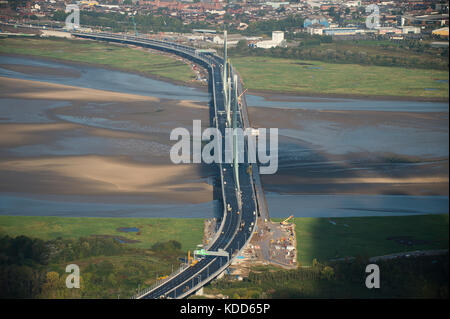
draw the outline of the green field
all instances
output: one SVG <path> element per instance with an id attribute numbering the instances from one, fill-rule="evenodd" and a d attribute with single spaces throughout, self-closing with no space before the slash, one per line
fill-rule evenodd
<path id="1" fill-rule="evenodd" d="M 30 55 L 66 60 L 77 62 L 89 63 L 107 66 L 126 71 L 142 72 L 142 73 L 178 81 L 189 82 L 196 78 L 194 73 L 190 67 L 184 62 L 162 54 L 152 53 L 142 50 L 132 49 L 121 45 L 96 42 L 85 40 L 51 39 L 41 39 L 5 38 L 0 40 L 0 53 Z"/>
<path id="2" fill-rule="evenodd" d="M 0 216 L 0 245 L 5 245 L 5 235 L 19 239 L 14 245 L 27 243 L 18 236 L 24 235 L 31 238 L 38 238 L 50 243 L 51 250 L 58 253 L 48 264 L 31 261 L 27 255 L 22 256 L 26 249 L 5 248 L 0 251 L 0 297 L 8 290 L 14 292 L 4 295 L 10 298 L 124 298 L 133 295 L 138 286 L 147 287 L 155 282 L 156 278 L 169 274 L 179 267 L 179 257 L 185 256 L 187 250 L 193 250 L 203 239 L 203 219 L 151 218 L 93 218 Z M 297 243 L 299 250 L 299 261 L 302 266 L 310 266 L 315 257 L 322 265 L 318 268 L 309 267 L 287 272 L 274 267 L 255 267 L 253 271 L 259 275 L 241 283 L 221 281 L 206 288 L 206 293 L 220 293 L 239 298 L 273 297 L 290 298 L 334 298 L 416 296 L 437 297 L 448 295 L 441 287 L 444 281 L 440 270 L 446 261 L 445 257 L 437 264 L 429 262 L 436 258 L 422 260 L 423 266 L 416 266 L 412 259 L 407 266 L 386 261 L 383 267 L 391 269 L 389 283 L 381 294 L 371 293 L 361 285 L 358 273 L 363 273 L 364 258 L 398 252 L 448 248 L 448 214 L 393 217 L 335 218 L 295 218 Z M 78 290 L 65 290 L 65 265 L 74 263 L 80 266 L 83 282 L 82 288 Z M 349 256 L 357 257 L 356 269 L 349 265 L 330 264 L 335 271 L 335 279 L 324 279 L 322 273 L 330 259 Z M 111 239 L 101 242 L 90 235 L 106 235 L 141 241 L 121 245 Z M 181 250 L 155 249 L 153 244 L 175 240 L 181 244 Z M 408 276 L 399 278 L 391 267 L 408 268 Z M 414 243 L 409 246 L 387 239 L 391 237 L 407 238 Z M 139 227 L 139 233 L 127 233 L 119 231 L 121 227 Z M 27 289 L 30 285 L 34 287 L 32 295 Z M 423 276 L 416 277 L 417 271 L 424 272 Z M 22 277 L 24 281 L 17 282 L 13 279 Z M 399 288 L 408 286 L 408 291 Z M 12 265 L 8 260 L 16 260 Z M 412 279 L 415 283 L 409 288 Z"/>
<path id="3" fill-rule="evenodd" d="M 316 218 L 295 218 L 299 262 L 303 265 L 310 265 L 315 258 L 322 262 L 330 259 L 361 255 L 370 257 L 415 250 L 440 249 L 448 249 L 449 241 L 449 217 L 447 213 L 442 215 L 430 215 L 387 217 Z M 49 240 L 57 238 L 72 239 L 94 235 L 102 235 L 119 236 L 140 242 L 127 244 L 127 246 L 146 249 L 151 247 L 154 243 L 175 240 L 181 243 L 183 251 L 192 250 L 203 241 L 203 219 L 157 218 L 88 218 L 52 217 L 0 216 L 0 235 L 8 235 L 14 237 L 20 235 L 24 235 L 45 240 Z M 409 236 L 414 240 L 424 241 L 408 246 L 387 238 Z M 139 227 L 139 233 L 117 231 L 121 227 Z M 330 220 L 337 224 L 332 224 Z"/>
<path id="4" fill-rule="evenodd" d="M 236 299 L 261 298 L 288 299 L 311 298 L 343 299 L 410 298 L 431 298 L 448 299 L 448 253 L 439 255 L 414 257 L 377 261 L 380 271 L 380 289 L 366 289 L 365 280 L 368 275 L 365 270 L 367 265 L 371 262 L 363 258 L 348 262 L 344 261 L 325 263 L 317 263 L 311 267 L 303 267 L 292 270 L 283 270 L 268 266 L 254 267 L 247 278 L 242 281 L 235 280 L 234 276 L 227 276 L 210 284 L 204 288 L 205 297 L 216 297 L 220 294 Z M 191 296 L 191 298 L 201 298 L 203 297 Z"/>
<path id="5" fill-rule="evenodd" d="M 449 98 L 449 88 L 448 83 L 442 83 L 435 80 L 449 80 L 449 71 L 404 68 L 402 67 L 366 66 L 354 64 L 335 64 L 318 61 L 309 61 L 263 57 L 235 57 L 231 62 L 236 67 L 243 79 L 246 87 L 252 90 L 299 93 L 304 94 L 320 94 L 392 96 L 431 98 Z"/>
<path id="6" fill-rule="evenodd" d="M 402 67 L 390 67 L 332 63 L 317 61 L 307 61 L 295 59 L 286 59 L 266 57 L 234 57 L 232 62 L 244 80 L 245 86 L 252 90 L 272 92 L 286 92 L 300 94 L 310 94 L 325 95 L 329 94 L 367 96 L 392 96 L 448 99 L 449 95 L 448 83 L 435 81 L 449 79 L 449 72 L 445 70 L 417 69 Z M 127 70 L 187 83 L 191 83 L 195 76 L 193 72 L 188 65 L 172 57 L 116 45 L 83 40 L 6 38 L 0 40 L 0 53 L 32 55 L 107 66 L 123 70 Z"/>
<path id="7" fill-rule="evenodd" d="M 87 218 L 57 217 L 39 217 L 17 216 L 0 216 L 0 235 L 8 235 L 12 237 L 24 235 L 34 238 L 39 238 L 45 240 L 50 240 L 60 237 L 64 239 L 76 239 L 82 237 L 88 237 L 92 235 L 101 235 L 120 236 L 130 240 L 136 240 L 141 242 L 127 244 L 128 246 L 147 249 L 157 242 L 164 242 L 170 240 L 175 240 L 181 243 L 184 251 L 195 249 L 197 245 L 202 243 L 203 233 L 203 219 L 154 218 Z M 122 232 L 117 230 L 122 227 L 135 227 L 139 228 L 139 233 L 133 232 Z"/>
<path id="8" fill-rule="evenodd" d="M 88 218 L 0 216 L 0 290 L 0 298 L 130 298 L 138 287 L 147 287 L 153 284 L 157 278 L 168 275 L 179 267 L 181 261 L 177 258 L 185 257 L 188 250 L 196 249 L 197 245 L 202 243 L 203 233 L 203 219 L 135 218 Z M 69 264 L 79 265 L 82 279 L 81 289 L 65 289 L 65 267 Z M 34 252 L 38 244 L 26 244 L 31 239 L 36 240 L 42 239 L 49 253 L 41 254 Z M 132 227 L 139 228 L 139 232 L 123 232 L 118 229 Z M 174 249 L 166 244 L 174 240 L 180 244 L 181 248 Z M 120 244 L 118 241 L 134 240 L 140 242 Z M 40 261 L 39 256 L 51 256 L 46 262 Z M 154 246 L 157 242 L 160 248 Z"/>
<path id="9" fill-rule="evenodd" d="M 296 231 L 299 262 L 303 265 L 311 265 L 314 258 L 322 262 L 332 259 L 338 258 L 362 256 L 372 257 L 401 252 L 419 250 L 448 249 L 449 243 L 449 214 L 431 215 L 388 217 L 363 217 L 341 218 L 295 218 Z M 410 236 L 413 241 L 413 245 L 406 245 L 387 238 L 398 237 L 406 237 Z M 331 224 L 330 220 L 337 224 Z"/>

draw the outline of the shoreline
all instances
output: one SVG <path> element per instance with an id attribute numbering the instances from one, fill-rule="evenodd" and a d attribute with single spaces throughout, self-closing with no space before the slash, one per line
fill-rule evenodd
<path id="1" fill-rule="evenodd" d="M 76 67 L 77 66 L 86 66 L 100 68 L 113 71 L 117 71 L 127 73 L 139 75 L 147 78 L 160 81 L 165 82 L 176 85 L 190 87 L 198 89 L 208 92 L 207 85 L 202 84 L 202 82 L 185 82 L 180 80 L 176 80 L 165 77 L 134 70 L 113 67 L 105 64 L 92 63 L 62 59 L 43 56 L 26 54 L 12 54 L 0 53 L 0 56 L 15 57 L 32 59 L 58 63 Z"/>
<path id="2" fill-rule="evenodd" d="M 278 99 L 271 97 L 274 95 L 293 97 L 308 97 L 330 99 L 336 98 L 337 99 L 371 100 L 376 101 L 399 101 L 422 102 L 449 102 L 449 98 L 441 98 L 437 97 L 433 98 L 427 97 L 401 96 L 379 95 L 373 95 L 347 94 L 323 93 L 320 94 L 312 92 L 305 92 L 283 91 L 285 92 L 266 90 L 258 90 L 248 89 L 247 94 L 258 96 L 262 97 L 268 101 L 276 102 L 285 101 L 296 101 L 294 100 L 282 99 Z M 245 86 L 245 83 L 242 84 Z"/>
<path id="3" fill-rule="evenodd" d="M 375 95 L 347 94 L 323 93 L 306 92 L 284 91 L 261 90 L 253 89 L 248 89 L 246 95 L 253 95 L 262 97 L 268 101 L 278 102 L 280 101 L 284 101 L 284 99 L 278 99 L 273 97 L 273 95 L 293 97 L 301 97 L 328 98 L 351 99 L 361 100 L 390 101 L 433 102 L 449 102 L 449 98 L 430 97 L 408 96 Z M 176 80 L 165 77 L 134 70 L 118 68 L 107 65 L 95 63 L 82 62 L 36 55 L 26 54 L 12 54 L 0 53 L 0 56 L 19 57 L 60 63 L 72 66 L 89 66 L 139 75 L 148 78 L 177 85 L 195 88 L 208 93 L 207 85 L 203 84 L 203 82 L 196 81 L 190 82 L 185 82 L 180 80 Z M 243 82 L 243 86 L 245 87 L 245 82 Z"/>

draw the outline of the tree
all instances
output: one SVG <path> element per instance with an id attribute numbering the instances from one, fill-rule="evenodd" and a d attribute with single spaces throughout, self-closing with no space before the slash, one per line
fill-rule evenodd
<path id="1" fill-rule="evenodd" d="M 11 8 L 15 10 L 19 7 L 25 7 L 27 3 L 31 1 L 32 0 L 9 0 L 8 2 Z"/>
<path id="2" fill-rule="evenodd" d="M 46 287 L 51 289 L 56 288 L 57 288 L 59 281 L 60 277 L 58 273 L 54 271 L 49 271 L 51 272 L 47 272 L 46 277 Z"/>
<path id="3" fill-rule="evenodd" d="M 248 49 L 247 41 L 245 40 L 241 40 L 237 43 L 236 48 L 236 50 L 239 52 L 246 51 L 244 50 Z"/>
<path id="4" fill-rule="evenodd" d="M 315 257 L 312 262 L 312 266 L 314 267 L 318 267 L 320 264 Z"/>
<path id="5" fill-rule="evenodd" d="M 334 278 L 335 273 L 333 268 L 329 266 L 325 266 L 321 272 L 321 277 L 322 279 L 331 280 Z"/>

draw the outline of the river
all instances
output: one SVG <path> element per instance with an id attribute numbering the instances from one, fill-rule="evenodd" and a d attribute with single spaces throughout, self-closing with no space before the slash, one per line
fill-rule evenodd
<path id="1" fill-rule="evenodd" d="M 0 76 L 53 83 L 177 100 L 188 100 L 205 103 L 210 99 L 205 90 L 165 82 L 134 74 L 84 65 L 79 66 L 51 61 L 18 57 L 0 56 Z M 95 199 L 91 196 L 48 195 L 10 192 L 2 192 L 0 196 L 0 215 L 29 215 L 87 217 L 147 217 L 208 218 L 215 215 L 218 205 L 214 201 L 197 204 L 169 204 L 133 203 L 133 196 L 125 197 L 121 203 L 114 203 L 106 196 Z M 402 195 L 332 194 L 315 195 L 309 194 L 298 195 L 269 192 L 267 198 L 272 217 L 283 217 L 291 215 L 298 217 L 329 217 L 376 216 L 448 213 L 448 196 L 435 195 L 417 196 Z M 379 130 L 363 129 L 353 135 L 344 136 L 346 144 L 340 146 L 338 142 L 339 136 L 333 135 L 333 127 L 326 123 L 319 127 L 310 122 L 310 132 L 300 134 L 296 130 L 280 127 L 282 135 L 309 143 L 318 145 L 337 154 L 350 153 L 370 144 L 381 152 L 388 150 L 402 152 L 407 155 L 428 154 L 445 157 L 448 167 L 448 128 L 425 132 L 407 127 L 398 127 Z M 310 97 L 277 97 L 269 101 L 260 96 L 249 94 L 247 98 L 249 106 L 268 108 L 279 108 L 313 110 L 425 112 L 448 112 L 448 104 L 436 102 L 384 101 L 365 99 L 345 99 Z M 52 120 L 42 115 L 46 110 L 66 106 L 66 101 L 22 100 L 0 97 L 0 123 L 46 123 Z M 85 145 L 68 146 L 72 138 L 64 138 L 58 147 L 25 145 L 11 150 L 10 154 L 18 157 L 35 156 L 56 156 L 94 154 L 102 155 L 114 153 L 114 148 L 106 143 L 103 149 L 90 144 L 90 140 L 85 138 L 74 141 Z M 16 65 L 60 69 L 71 75 L 20 72 L 7 66 Z M 289 143 L 280 144 L 280 154 L 290 154 Z M 399 143 L 387 146 L 390 135 L 394 140 L 401 134 L 402 138 Z M 103 127 L 114 130 L 118 128 L 112 123 L 102 121 Z M 62 120 L 76 123 L 77 119 L 67 116 Z M 96 122 L 85 122 L 80 124 L 96 126 Z M 383 135 L 382 142 L 377 143 L 376 138 Z M 12 108 L 19 100 L 20 108 Z M 348 140 L 353 141 L 349 147 Z"/>

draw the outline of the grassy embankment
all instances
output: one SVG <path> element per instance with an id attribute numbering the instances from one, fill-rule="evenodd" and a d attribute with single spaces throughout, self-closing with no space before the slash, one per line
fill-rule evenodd
<path id="1" fill-rule="evenodd" d="M 321 218 L 295 218 L 297 241 L 299 252 L 299 262 L 303 265 L 311 265 L 314 258 L 322 262 L 330 259 L 361 255 L 370 257 L 405 251 L 437 249 L 447 249 L 449 244 L 449 217 L 446 213 L 441 215 L 432 215 L 381 217 Z M 102 235 L 117 236 L 140 242 L 125 244 L 130 247 L 147 249 L 157 242 L 164 242 L 170 240 L 175 240 L 181 242 L 183 251 L 195 249 L 196 245 L 201 243 L 203 234 L 203 219 L 155 218 L 88 218 L 54 217 L 0 216 L 0 235 L 8 235 L 14 237 L 20 235 L 24 235 L 45 240 L 49 240 L 57 238 L 72 239 L 94 235 Z M 409 237 L 413 239 L 413 245 L 401 244 L 392 237 Z M 117 230 L 121 227 L 138 227 L 140 232 L 121 232 Z"/>
<path id="2" fill-rule="evenodd" d="M 414 98 L 435 98 L 448 99 L 449 94 L 448 83 L 436 80 L 449 80 L 449 71 L 406 68 L 334 63 L 265 57 L 236 57 L 231 60 L 239 71 L 247 87 L 251 90 L 264 91 L 288 92 L 298 94 L 310 94 L 325 95 L 330 94 L 345 95 L 382 96 L 386 97 L 395 96 Z M 79 62 L 99 64 L 124 70 L 128 70 L 188 83 L 194 78 L 193 72 L 187 65 L 180 61 L 174 62 L 173 58 L 157 54 L 150 54 L 142 50 L 137 50 L 116 45 L 77 40 L 41 39 L 0 39 L 0 53 L 33 55 Z"/>
<path id="3" fill-rule="evenodd" d="M 0 39 L 0 53 L 30 55 L 48 58 L 65 60 L 76 62 L 88 63 L 106 66 L 126 71 L 131 71 L 159 77 L 188 83 L 195 79 L 195 75 L 191 68 L 184 62 L 169 56 L 156 53 L 150 53 L 145 50 L 132 49 L 121 45 L 104 43 L 86 40 L 50 39 L 37 39 L 7 38 L 5 39 Z"/>
<path id="4" fill-rule="evenodd" d="M 449 71 L 417 69 L 398 67 L 369 66 L 354 64 L 335 64 L 318 61 L 309 61 L 263 57 L 236 57 L 232 61 L 245 82 L 245 86 L 252 90 L 296 93 L 322 95 L 331 94 L 340 95 L 381 96 L 385 97 L 394 96 L 414 98 L 414 97 L 427 98 L 449 98 L 449 84 L 439 80 L 449 80 Z"/>
<path id="5" fill-rule="evenodd" d="M 76 239 L 80 237 L 87 237 L 93 235 L 99 235 L 116 236 L 139 242 L 127 244 L 129 246 L 146 249 L 150 247 L 157 242 L 164 242 L 170 240 L 175 240 L 181 243 L 183 251 L 191 250 L 201 243 L 203 234 L 203 219 L 155 218 L 96 218 L 54 217 L 0 216 L 0 235 L 8 235 L 12 237 L 20 235 L 24 235 L 45 240 L 55 239 L 59 237 L 66 239 Z M 138 227 L 139 232 L 122 232 L 117 229 L 122 228 Z"/>
<path id="6" fill-rule="evenodd" d="M 203 219 L 135 218 L 79 218 L 0 216 L 0 259 L 0 297 L 17 298 L 118 298 L 127 298 L 134 294 L 138 287 L 147 287 L 153 284 L 156 279 L 169 274 L 180 266 L 180 257 L 185 257 L 187 250 L 192 250 L 203 241 Z M 69 264 L 79 265 L 82 280 L 81 289 L 65 289 L 65 267 Z M 43 240 L 49 252 L 39 253 L 45 248 L 37 248 L 37 244 L 27 244 L 22 235 Z M 123 232 L 118 228 L 138 228 L 139 232 Z M 177 241 L 181 247 L 170 246 L 170 241 Z M 2 237 L 6 235 L 15 238 L 15 241 Z M 119 245 L 118 240 L 123 242 L 137 241 Z M 50 256 L 47 262 L 47 258 L 39 256 Z"/>
<path id="7" fill-rule="evenodd" d="M 295 218 L 298 251 L 300 264 L 309 266 L 295 270 L 285 271 L 272 266 L 253 267 L 249 277 L 241 282 L 228 278 L 213 283 L 204 289 L 205 294 L 210 295 L 222 294 L 234 298 L 403 298 L 448 298 L 448 255 L 432 256 L 377 261 L 381 275 L 381 289 L 367 289 L 364 283 L 367 275 L 364 268 L 369 264 L 368 257 L 408 251 L 436 249 L 448 249 L 449 240 L 448 225 L 449 215 L 439 215 L 388 217 L 341 218 Z M 330 262 L 330 259 L 355 255 L 355 260 L 351 262 L 342 261 Z"/>
<path id="8" fill-rule="evenodd" d="M 380 271 L 380 289 L 368 289 L 364 283 L 368 275 L 365 271 L 367 265 L 371 263 L 366 259 L 360 259 L 350 262 L 335 262 L 323 264 L 319 263 L 312 267 L 286 271 L 269 267 L 254 267 L 248 278 L 243 281 L 238 281 L 226 277 L 211 284 L 204 288 L 204 293 L 210 296 L 220 294 L 235 298 L 281 298 L 285 299 L 300 298 L 358 299 L 363 298 L 437 298 L 448 299 L 448 253 L 444 255 L 394 259 L 392 260 L 377 261 Z M 202 298 L 193 295 L 192 298 Z"/>
<path id="9" fill-rule="evenodd" d="M 203 224 L 203 219 L 137 218 L 84 218 L 0 216 L 0 237 L 6 235 L 14 237 L 24 235 L 49 241 L 60 237 L 66 240 L 75 240 L 72 245 L 67 243 L 62 246 L 67 252 L 62 252 L 65 257 L 58 262 L 42 267 L 41 273 L 58 272 L 61 284 L 50 289 L 45 285 L 49 283 L 44 281 L 42 291 L 39 297 L 87 297 L 116 298 L 118 294 L 123 297 L 130 296 L 139 284 L 143 286 L 151 285 L 158 276 L 169 274 L 173 266 L 177 269 L 179 262 L 177 258 L 183 256 L 187 249 L 194 249 L 197 244 L 201 243 Z M 334 225 L 325 218 L 295 218 L 299 251 L 299 260 L 302 265 L 311 265 L 314 258 L 323 263 L 332 258 L 351 256 L 374 256 L 414 250 L 448 248 L 448 215 L 428 215 L 420 216 L 349 218 L 333 218 Z M 276 272 L 271 280 L 281 283 L 285 280 L 291 282 L 292 290 L 274 289 L 268 297 L 286 296 L 290 297 L 313 296 L 319 297 L 358 296 L 362 291 L 364 296 L 370 297 L 358 283 L 349 282 L 347 276 L 353 272 L 348 269 L 333 266 L 338 281 L 322 278 L 323 265 L 311 278 L 311 272 L 297 274 L 291 273 L 287 274 Z M 67 247 L 78 247 L 76 239 L 93 235 L 107 235 L 140 242 L 124 244 L 125 251 L 105 256 L 97 253 L 83 257 L 83 253 L 78 254 Z M 241 284 L 220 283 L 212 286 L 207 291 L 213 293 L 225 293 L 237 297 L 264 296 L 265 287 L 256 276 L 253 282 Z M 68 293 L 63 287 L 63 281 L 65 277 L 65 266 L 69 263 L 74 263 L 79 265 L 88 289 Z M 169 251 L 150 249 L 154 243 L 175 240 L 181 243 L 181 249 Z M 413 241 L 413 245 L 406 245 L 387 239 L 392 237 L 408 238 Z M 120 227 L 139 227 L 139 233 L 118 231 Z M 254 269 L 261 274 L 274 271 L 274 266 L 267 269 Z M 380 295 L 386 297 L 398 292 L 391 289 Z M 295 288 L 300 279 L 303 288 L 300 292 Z M 423 292 L 426 296 L 435 295 L 436 287 L 430 292 Z M 348 287 L 352 287 L 346 295 L 338 294 Z M 411 268 L 410 272 L 415 273 L 415 269 Z M 71 258 L 74 253 L 77 257 Z"/>
<path id="10" fill-rule="evenodd" d="M 431 215 L 384 217 L 322 218 L 295 218 L 297 243 L 299 250 L 299 262 L 303 265 L 311 265 L 314 258 L 322 262 L 332 259 L 359 255 L 368 257 L 379 256 L 393 253 L 418 250 L 448 249 L 449 243 L 449 214 Z M 399 243 L 401 238 L 412 239 L 412 245 Z"/>

